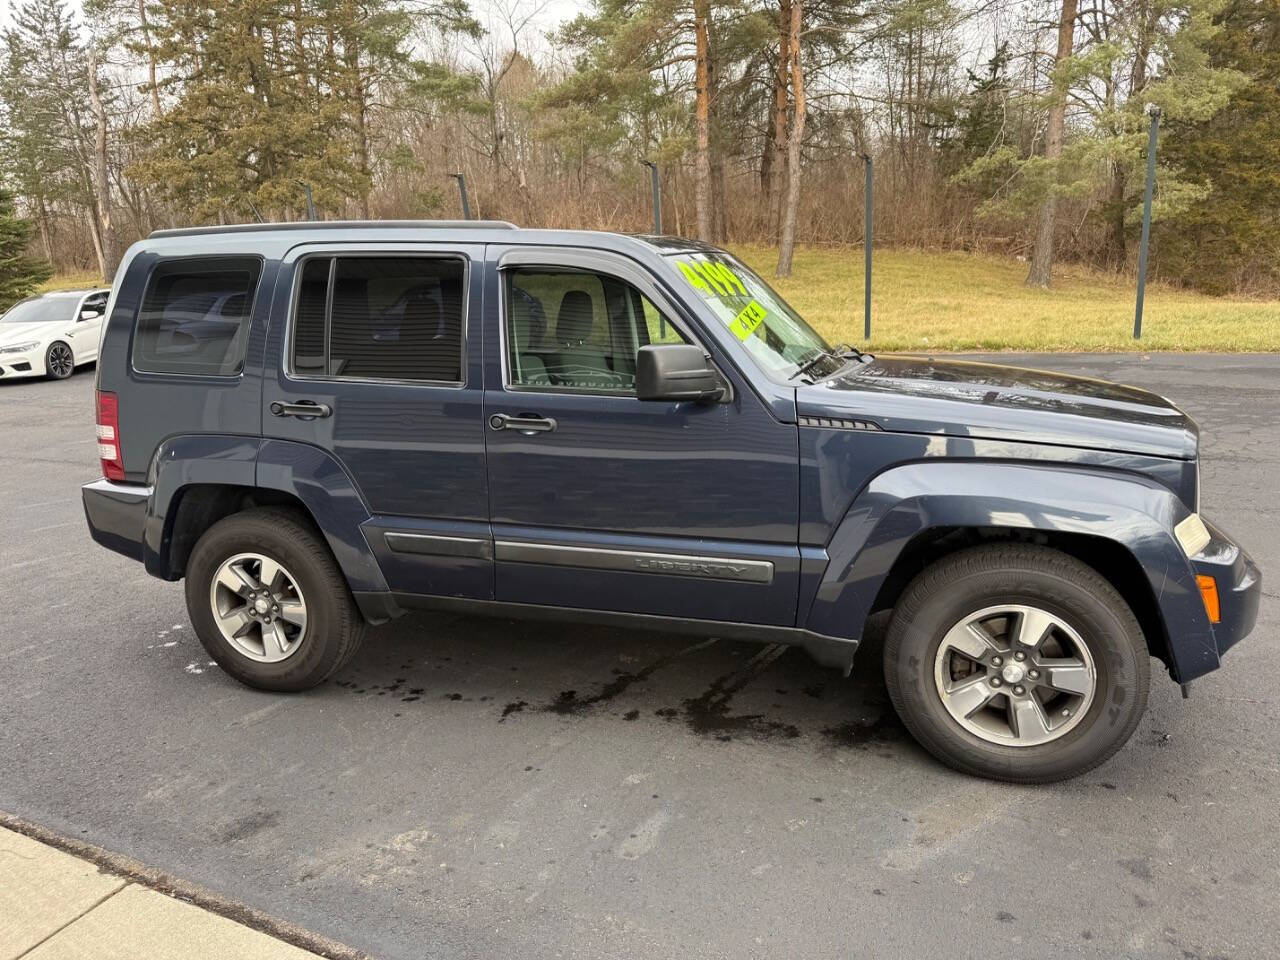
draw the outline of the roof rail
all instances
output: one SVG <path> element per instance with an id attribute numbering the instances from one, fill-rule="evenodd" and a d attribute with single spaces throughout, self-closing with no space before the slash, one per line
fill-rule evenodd
<path id="1" fill-rule="evenodd" d="M 218 234 L 290 231 L 392 228 L 397 229 L 471 229 L 514 230 L 519 229 L 515 224 L 501 220 L 337 220 L 333 221 L 308 221 L 242 224 L 161 229 L 152 231 L 148 238 L 166 238 Z"/>

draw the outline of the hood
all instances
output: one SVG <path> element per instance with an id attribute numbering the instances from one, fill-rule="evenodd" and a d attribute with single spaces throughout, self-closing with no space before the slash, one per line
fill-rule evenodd
<path id="1" fill-rule="evenodd" d="M 58 325 L 45 322 L 35 322 L 33 323 L 8 323 L 0 324 L 0 345 L 7 345 L 35 340 L 42 340 Z"/>
<path id="2" fill-rule="evenodd" d="M 1085 377 L 986 363 L 907 356 L 890 356 L 851 366 L 835 377 L 797 389 L 797 406 L 800 416 L 869 419 L 887 431 L 1042 443 L 1188 459 L 1197 455 L 1198 430 L 1193 420 L 1159 395 L 1144 390 Z"/>

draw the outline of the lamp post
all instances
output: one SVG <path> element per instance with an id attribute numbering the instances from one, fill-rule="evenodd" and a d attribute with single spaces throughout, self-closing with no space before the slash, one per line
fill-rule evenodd
<path id="1" fill-rule="evenodd" d="M 460 195 L 461 207 L 464 220 L 472 220 L 465 182 L 465 177 L 463 173 L 453 173 L 448 175 L 457 181 Z"/>
<path id="2" fill-rule="evenodd" d="M 869 340 L 871 335 L 871 292 L 872 268 L 873 185 L 873 163 L 870 153 L 864 153 L 865 171 L 864 263 L 864 340 Z"/>
<path id="3" fill-rule="evenodd" d="M 318 218 L 316 208 L 313 199 L 312 190 L 309 183 L 301 180 L 296 181 L 304 190 L 308 221 L 316 221 Z"/>
<path id="4" fill-rule="evenodd" d="M 1133 336 L 1135 340 L 1141 337 L 1146 276 L 1148 265 L 1148 254 L 1151 214 L 1155 175 L 1157 145 L 1159 121 L 1161 113 L 1160 107 L 1152 102 L 1145 105 L 1145 113 L 1150 119 L 1146 178 L 1140 248 L 1135 315 Z"/>
<path id="5" fill-rule="evenodd" d="M 654 228 L 655 235 L 663 235 L 662 219 L 661 196 L 659 169 L 655 161 L 642 160 L 643 164 L 649 168 L 650 172 L 652 195 L 652 205 Z"/>

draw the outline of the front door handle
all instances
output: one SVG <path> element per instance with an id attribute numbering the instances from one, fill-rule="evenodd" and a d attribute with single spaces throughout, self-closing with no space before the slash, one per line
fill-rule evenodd
<path id="1" fill-rule="evenodd" d="M 531 415 L 512 416 L 507 414 L 495 413 L 489 417 L 489 427 L 496 431 L 507 429 L 515 430 L 528 435 L 553 431 L 557 425 L 555 420 L 551 418 L 544 418 Z"/>
<path id="2" fill-rule="evenodd" d="M 277 417 L 295 417 L 307 419 L 329 417 L 332 413 L 332 408 L 327 404 L 306 400 L 294 402 L 287 402 L 275 401 L 270 404 L 270 412 Z"/>

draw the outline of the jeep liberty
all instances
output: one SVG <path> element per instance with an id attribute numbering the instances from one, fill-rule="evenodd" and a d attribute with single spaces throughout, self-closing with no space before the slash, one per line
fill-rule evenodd
<path id="1" fill-rule="evenodd" d="M 230 675 L 261 689 L 298 692 L 324 682 L 355 654 L 366 628 L 417 608 L 548 618 L 794 644 L 848 674 L 869 616 L 890 611 L 882 658 L 889 695 L 910 733 L 940 760 L 973 774 L 1026 784 L 1075 776 L 1105 761 L 1128 740 L 1146 709 L 1151 655 L 1183 686 L 1210 671 L 1256 623 L 1261 575 L 1246 553 L 1199 514 L 1198 425 L 1168 401 L 1147 391 L 1080 377 L 924 356 L 874 356 L 828 343 L 741 261 L 717 248 L 676 238 L 519 229 L 502 221 L 279 224 L 159 231 L 127 251 L 110 297 L 97 376 L 97 429 L 103 478 L 82 488 L 92 537 L 168 581 L 184 580 L 189 617 L 209 655 Z"/>

